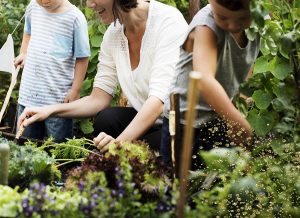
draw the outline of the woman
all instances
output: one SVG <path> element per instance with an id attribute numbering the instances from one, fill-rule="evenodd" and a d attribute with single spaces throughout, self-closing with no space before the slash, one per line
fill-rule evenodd
<path id="1" fill-rule="evenodd" d="M 101 151 L 107 150 L 107 145 L 113 141 L 128 141 L 136 139 L 142 139 L 149 143 L 151 147 L 159 147 L 161 126 L 156 124 L 162 113 L 164 102 L 168 94 L 168 88 L 175 71 L 174 69 L 179 57 L 179 47 L 182 42 L 187 29 L 187 25 L 181 13 L 175 8 L 165 5 L 154 0 L 149 1 L 137 0 L 87 0 L 87 6 L 94 9 L 103 23 L 107 24 L 112 23 L 104 35 L 99 56 L 98 71 L 94 83 L 94 87 L 90 95 L 70 103 L 51 105 L 44 107 L 38 107 L 26 108 L 18 120 L 18 127 L 23 120 L 25 127 L 33 122 L 43 120 L 50 116 L 69 117 L 75 118 L 93 116 L 97 114 L 94 125 L 96 138 L 93 140 Z M 123 108 L 109 108 L 114 93 L 118 84 L 127 98 L 129 105 Z M 26 116 L 30 117 L 24 121 Z"/>

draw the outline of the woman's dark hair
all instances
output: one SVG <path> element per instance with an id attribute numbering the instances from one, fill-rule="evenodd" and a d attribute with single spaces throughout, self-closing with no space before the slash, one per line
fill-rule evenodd
<path id="1" fill-rule="evenodd" d="M 121 21 L 121 16 L 120 12 L 128 12 L 132 9 L 137 7 L 138 3 L 137 4 L 137 0 L 114 0 L 112 10 L 114 18 L 114 20 L 119 19 L 120 23 Z"/>
<path id="2" fill-rule="evenodd" d="M 251 0 L 216 0 L 217 3 L 228 9 L 232 11 L 234 11 L 242 9 L 248 9 L 249 7 L 249 1 Z"/>

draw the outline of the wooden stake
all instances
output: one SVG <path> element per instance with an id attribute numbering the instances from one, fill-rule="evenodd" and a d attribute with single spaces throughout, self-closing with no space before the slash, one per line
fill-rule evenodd
<path id="1" fill-rule="evenodd" d="M 10 148 L 8 143 L 0 143 L 0 177 L 0 185 L 7 185 L 8 183 L 8 176 L 9 162 Z"/>
<path id="2" fill-rule="evenodd" d="M 180 114 L 179 107 L 179 94 L 177 93 L 172 93 L 170 97 L 170 107 L 169 126 L 169 130 L 171 138 L 171 152 L 172 162 L 174 170 L 175 170 L 175 152 L 176 132 L 178 135 L 179 125 L 179 118 L 180 120 L 179 112 Z"/>
<path id="3" fill-rule="evenodd" d="M 188 110 L 186 114 L 186 125 L 184 131 L 183 152 L 181 158 L 180 167 L 180 195 L 177 203 L 176 214 L 177 218 L 184 218 L 184 208 L 186 197 L 186 192 L 188 176 L 188 172 L 190 168 L 191 161 L 192 145 L 194 134 L 193 123 L 196 115 L 195 111 L 195 107 L 197 100 L 198 102 L 199 90 L 198 86 L 201 78 L 201 73 L 194 71 L 192 71 L 189 76 L 188 96 L 187 100 L 188 106 Z"/>

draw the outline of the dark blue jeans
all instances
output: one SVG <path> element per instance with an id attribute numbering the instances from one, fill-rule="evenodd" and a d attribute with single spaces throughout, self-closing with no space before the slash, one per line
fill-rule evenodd
<path id="1" fill-rule="evenodd" d="M 194 170 L 201 169 L 205 167 L 203 161 L 199 155 L 199 151 L 203 150 L 207 151 L 215 147 L 230 147 L 230 141 L 227 135 L 227 127 L 225 122 L 220 119 L 216 119 L 207 123 L 201 128 L 194 128 L 194 137 L 192 145 L 192 156 L 191 169 Z M 162 135 L 160 149 L 160 154 L 162 155 L 163 159 L 166 164 L 170 164 L 172 160 L 171 159 L 171 137 L 169 131 L 169 120 L 165 117 L 163 121 L 162 131 Z M 176 172 L 178 173 L 180 168 L 180 164 L 182 151 L 183 135 L 184 125 L 180 124 L 179 129 L 176 134 L 175 153 L 175 160 Z"/>
<path id="2" fill-rule="evenodd" d="M 72 138 L 73 136 L 73 123 L 72 119 L 67 118 L 51 117 L 50 117 L 46 119 L 46 120 L 38 122 L 33 123 L 26 127 L 26 128 L 22 136 L 26 138 L 33 139 L 43 140 L 51 136 L 53 137 L 55 142 L 62 142 L 66 140 L 66 138 Z M 19 117 L 25 108 L 24 106 L 20 105 L 18 105 L 18 117 Z"/>

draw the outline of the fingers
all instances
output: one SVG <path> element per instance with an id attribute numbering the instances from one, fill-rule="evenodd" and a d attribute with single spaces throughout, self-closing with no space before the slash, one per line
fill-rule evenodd
<path id="1" fill-rule="evenodd" d="M 23 54 L 21 54 L 15 58 L 14 63 L 15 66 L 19 66 L 18 65 L 22 68 L 24 67 L 25 61 L 25 55 Z"/>
<path id="2" fill-rule="evenodd" d="M 17 128 L 21 128 L 20 127 L 22 124 L 25 128 L 26 127 L 32 123 L 38 120 L 39 116 L 38 117 L 36 110 L 35 112 L 34 108 L 25 108 L 21 115 L 19 116 L 17 124 Z"/>
<path id="3" fill-rule="evenodd" d="M 108 145 L 116 140 L 111 136 L 106 134 L 107 133 L 101 132 L 95 139 L 94 137 L 94 142 L 97 147 L 100 151 L 101 152 L 106 152 L 108 149 Z"/>
<path id="4" fill-rule="evenodd" d="M 67 96 L 64 100 L 64 103 L 69 103 L 69 100 Z"/>

